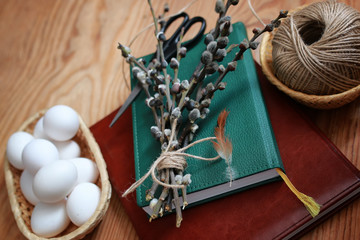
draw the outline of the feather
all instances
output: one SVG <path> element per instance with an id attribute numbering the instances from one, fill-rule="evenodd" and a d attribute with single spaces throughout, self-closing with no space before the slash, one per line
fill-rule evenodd
<path id="1" fill-rule="evenodd" d="M 226 120 L 228 116 L 229 112 L 225 110 L 223 110 L 219 115 L 217 122 L 217 127 L 216 125 L 215 132 L 216 142 L 212 140 L 214 148 L 222 159 L 224 159 L 228 165 L 227 171 L 228 171 L 227 175 L 229 175 L 230 183 L 231 185 L 232 177 L 232 172 L 233 172 L 231 167 L 232 157 L 232 149 L 233 149 L 231 141 L 225 135 L 225 128 Z"/>

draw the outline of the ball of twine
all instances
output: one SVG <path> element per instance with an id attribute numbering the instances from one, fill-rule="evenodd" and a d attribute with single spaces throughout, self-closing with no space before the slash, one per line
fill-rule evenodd
<path id="1" fill-rule="evenodd" d="M 360 81 L 360 13 L 356 10 L 345 4 L 334 1 L 327 1 L 312 4 L 294 13 L 281 24 L 272 41 L 273 49 L 272 55 L 274 72 L 280 81 L 294 90 L 309 94 L 320 95 L 328 95 L 343 92 L 359 85 Z"/>

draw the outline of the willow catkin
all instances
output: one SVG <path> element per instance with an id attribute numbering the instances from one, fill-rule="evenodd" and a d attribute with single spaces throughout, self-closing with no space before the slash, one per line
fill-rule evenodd
<path id="1" fill-rule="evenodd" d="M 286 19 L 281 25 L 275 35 L 272 43 L 273 49 L 272 55 L 274 72 L 278 79 L 290 88 L 309 94 L 322 95 L 334 94 L 348 90 L 360 84 L 360 13 L 356 10 L 345 4 L 332 1 L 314 3 L 296 12 Z"/>

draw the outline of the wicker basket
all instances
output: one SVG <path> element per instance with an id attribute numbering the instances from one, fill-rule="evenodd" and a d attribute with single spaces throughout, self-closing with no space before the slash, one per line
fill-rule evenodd
<path id="1" fill-rule="evenodd" d="M 71 223 L 61 234 L 49 239 L 60 239 L 65 240 L 76 239 L 80 239 L 93 230 L 97 224 L 101 221 L 107 210 L 109 205 L 111 194 L 111 186 L 109 180 L 105 162 L 103 158 L 100 150 L 93 136 L 81 118 L 79 116 L 80 125 L 79 129 L 74 139 L 79 145 L 81 149 L 81 156 L 95 161 L 99 171 L 99 178 L 96 184 L 100 187 L 101 191 L 100 202 L 95 212 L 89 220 L 81 226 L 78 227 Z M 23 235 L 29 239 L 35 240 L 48 239 L 48 238 L 39 237 L 32 232 L 30 222 L 31 214 L 34 206 L 25 199 L 20 188 L 20 176 L 22 171 L 16 169 L 9 164 L 8 160 L 5 155 L 4 167 L 6 184 L 11 207 L 13 213 L 18 226 Z M 45 111 L 41 111 L 27 120 L 20 128 L 19 131 L 24 131 L 32 133 L 37 121 L 44 115 Z"/>
<path id="2" fill-rule="evenodd" d="M 279 80 L 274 74 L 273 68 L 272 49 L 272 41 L 273 37 L 277 30 L 271 33 L 265 33 L 261 42 L 260 51 L 260 60 L 263 72 L 269 81 L 274 85 L 280 90 L 298 102 L 312 108 L 321 109 L 331 109 L 340 107 L 351 102 L 357 98 L 360 94 L 360 85 L 341 93 L 329 95 L 312 95 L 297 91 L 294 90 L 288 87 Z M 290 14 L 301 9 L 306 6 L 302 6 L 290 12 Z"/>

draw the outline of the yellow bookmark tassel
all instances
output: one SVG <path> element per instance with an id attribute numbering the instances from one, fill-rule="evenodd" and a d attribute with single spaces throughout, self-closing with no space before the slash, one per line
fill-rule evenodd
<path id="1" fill-rule="evenodd" d="M 297 197 L 305 206 L 307 210 L 308 210 L 312 217 L 314 217 L 318 215 L 320 211 L 320 206 L 313 198 L 306 195 L 298 191 L 285 174 L 280 168 L 276 168 L 277 173 L 279 174 L 284 181 L 288 187 Z"/>

